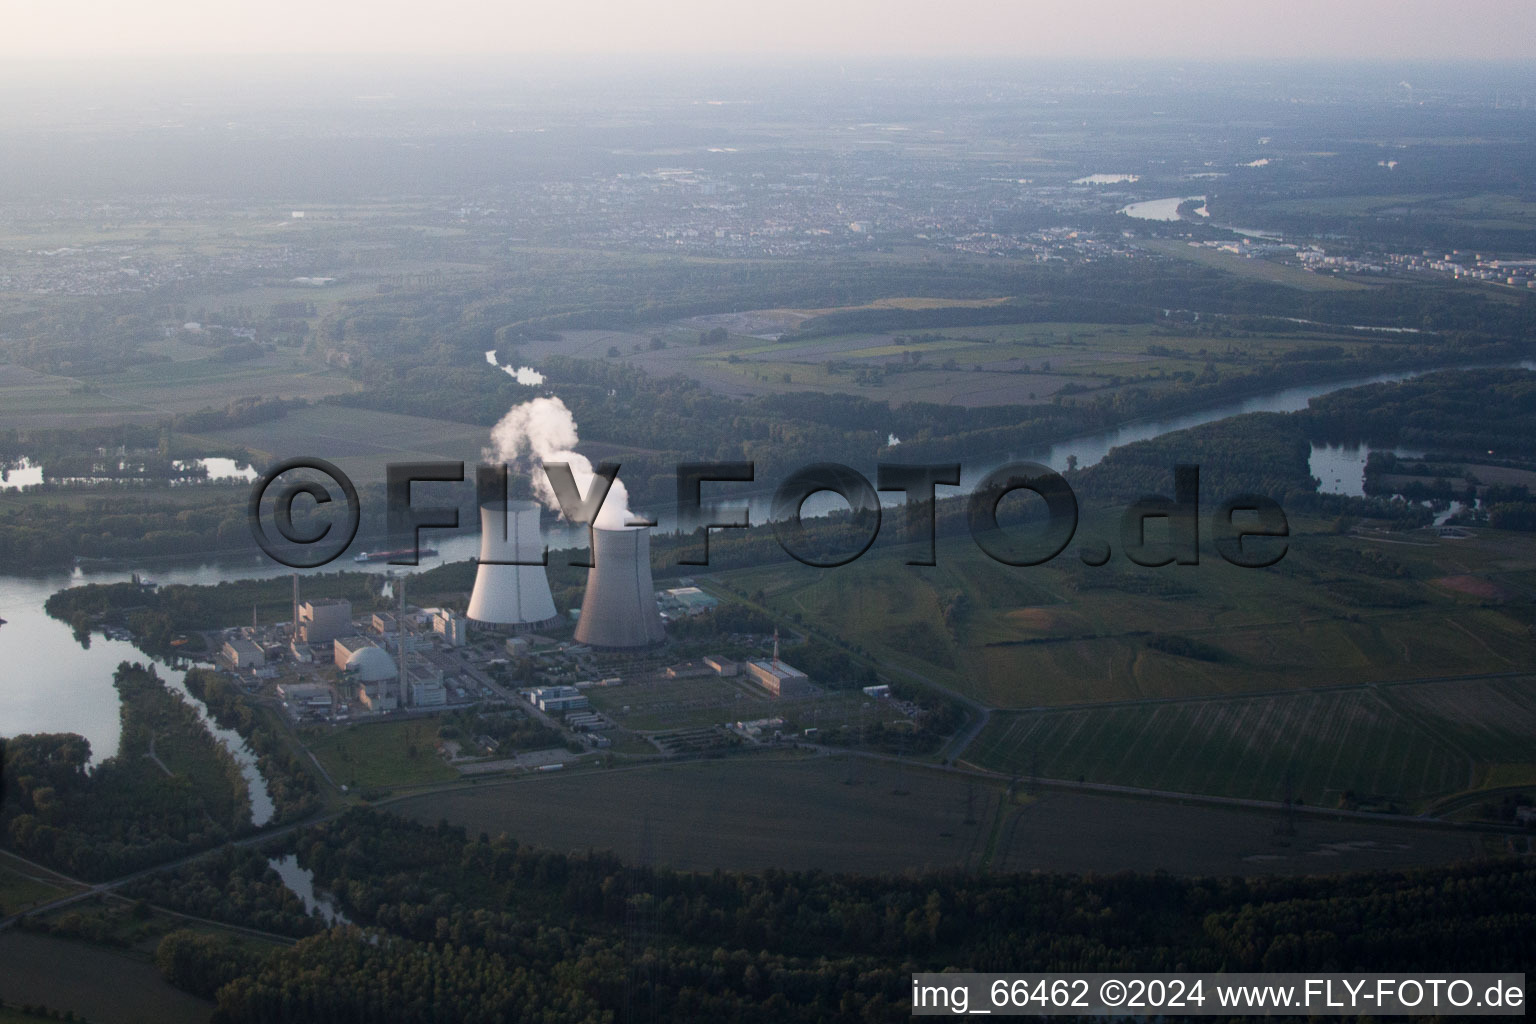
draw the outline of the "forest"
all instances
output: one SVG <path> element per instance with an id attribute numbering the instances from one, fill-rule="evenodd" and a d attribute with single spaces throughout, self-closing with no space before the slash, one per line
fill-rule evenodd
<path id="1" fill-rule="evenodd" d="M 252 831 L 248 786 L 230 752 L 207 731 L 190 702 L 162 681 L 153 666 L 122 663 L 113 678 L 121 699 L 122 735 L 117 753 L 92 766 L 89 742 L 75 734 L 19 735 L 3 741 L 3 799 L 0 803 L 0 826 L 4 844 L 18 853 L 79 877 L 98 881 L 214 846 Z M 219 725 L 236 730 L 256 754 L 274 804 L 274 823 L 298 821 L 320 809 L 318 787 L 309 769 L 278 732 L 234 687 L 215 673 L 194 668 L 184 680 L 188 692 L 203 702 Z"/>
<path id="2" fill-rule="evenodd" d="M 245 783 L 230 753 L 207 732 L 193 708 L 159 678 L 153 666 L 121 663 L 113 682 L 121 697 L 122 735 L 118 752 L 92 766 L 89 742 L 75 734 L 19 735 L 3 741 L 3 798 L 0 802 L 0 825 L 8 848 L 77 877 L 100 880 L 163 862 L 221 843 L 250 828 L 250 806 Z"/>
<path id="3" fill-rule="evenodd" d="M 273 822 L 279 824 L 303 819 L 319 810 L 321 805 L 318 782 L 304 759 L 284 737 L 284 729 L 270 721 L 266 714 L 245 697 L 231 680 L 217 672 L 206 669 L 190 669 L 185 678 L 186 689 L 196 698 L 202 701 L 217 724 L 238 733 L 257 757 L 258 765 L 274 804 Z"/>
<path id="4" fill-rule="evenodd" d="M 284 841 L 359 927 L 333 929 L 272 953 L 258 966 L 216 943 L 192 944 L 183 936 L 161 951 L 168 978 L 194 990 L 210 978 L 230 980 L 217 990 L 218 1020 L 232 1024 L 281 1018 L 293 1021 L 602 1021 L 629 1009 L 641 1019 L 864 1022 L 905 1019 L 909 972 L 921 970 L 1042 971 L 1521 970 L 1536 950 L 1536 868 L 1519 860 L 1492 860 L 1430 869 L 1323 877 L 1179 878 L 1164 875 L 938 874 L 868 877 L 815 872 L 689 873 L 627 864 L 601 852 L 562 854 L 528 848 L 505 836 L 470 836 L 460 829 L 407 822 L 375 811 L 355 811 Z M 220 891 L 217 871 L 200 875 L 209 893 Z"/>

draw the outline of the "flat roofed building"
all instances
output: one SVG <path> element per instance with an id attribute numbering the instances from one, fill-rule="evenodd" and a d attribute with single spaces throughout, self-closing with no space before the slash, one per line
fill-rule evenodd
<path id="1" fill-rule="evenodd" d="M 318 708 L 329 708 L 334 699 L 330 686 L 315 684 L 283 683 L 277 686 L 276 691 L 279 698 L 288 703 Z"/>
<path id="2" fill-rule="evenodd" d="M 658 596 L 663 612 L 691 616 L 705 613 L 718 605 L 719 600 L 705 593 L 698 587 L 690 586 L 664 590 Z"/>
<path id="3" fill-rule="evenodd" d="M 807 696 L 812 692 L 808 677 L 805 673 L 780 661 L 754 661 L 745 663 L 745 668 L 749 676 L 772 695 L 779 698 Z"/>
<path id="4" fill-rule="evenodd" d="M 732 677 L 737 675 L 739 671 L 739 664 L 730 659 L 715 655 L 708 655 L 702 661 L 717 674 L 724 677 Z"/>
<path id="5" fill-rule="evenodd" d="M 408 633 L 403 636 L 403 645 L 406 652 L 413 653 L 432 649 L 433 645 L 429 635 Z M 386 633 L 381 636 L 382 645 L 392 651 L 398 652 L 402 645 L 402 637 L 394 633 Z"/>
<path id="6" fill-rule="evenodd" d="M 339 637 L 350 635 L 354 632 L 351 621 L 352 609 L 350 601 L 343 599 L 306 600 L 299 607 L 299 634 L 303 642 L 311 644 L 329 642 Z"/>
<path id="7" fill-rule="evenodd" d="M 561 713 L 569 711 L 583 711 L 589 708 L 590 704 L 586 696 L 574 686 L 549 686 L 535 689 L 532 693 L 534 703 L 546 713 Z"/>
<path id="8" fill-rule="evenodd" d="M 405 657 L 406 678 L 413 683 L 419 680 L 439 684 L 443 683 L 444 671 L 432 661 L 420 654 L 414 653 L 408 653 Z"/>
<path id="9" fill-rule="evenodd" d="M 277 686 L 277 694 L 290 714 L 296 718 L 306 714 L 322 718 L 330 717 L 334 709 L 335 699 L 330 686 L 321 684 L 295 683 L 282 683 Z"/>
<path id="10" fill-rule="evenodd" d="M 360 635 L 347 635 L 333 639 L 333 660 L 336 667 L 345 669 L 353 655 L 366 648 L 379 648 L 377 642 L 370 638 Z"/>
<path id="11" fill-rule="evenodd" d="M 409 684 L 409 690 L 410 706 L 420 708 L 443 706 L 447 701 L 447 691 L 440 681 L 424 680 L 418 681 L 413 678 Z"/>
<path id="12" fill-rule="evenodd" d="M 266 665 L 265 653 L 259 645 L 247 639 L 237 637 L 226 641 L 221 652 L 232 667 L 238 669 L 259 669 Z"/>
<path id="13" fill-rule="evenodd" d="M 452 647 L 463 647 L 467 642 L 467 618 L 442 609 L 433 612 L 432 623 L 434 632 L 442 636 L 447 644 Z"/>
<path id="14" fill-rule="evenodd" d="M 392 711 L 398 709 L 397 687 L 385 682 L 359 683 L 356 697 L 362 705 L 372 711 Z"/>

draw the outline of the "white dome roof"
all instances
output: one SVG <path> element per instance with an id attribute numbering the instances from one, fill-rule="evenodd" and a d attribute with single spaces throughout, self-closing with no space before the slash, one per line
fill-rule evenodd
<path id="1" fill-rule="evenodd" d="M 346 671 L 355 674 L 359 681 L 366 683 L 383 681 L 396 678 L 398 673 L 394 659 L 382 648 L 369 646 L 355 651 L 347 660 Z"/>

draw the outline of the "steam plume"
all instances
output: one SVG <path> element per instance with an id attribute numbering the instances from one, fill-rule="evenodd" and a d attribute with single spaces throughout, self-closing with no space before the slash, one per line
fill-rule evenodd
<path id="1" fill-rule="evenodd" d="M 578 440 L 577 426 L 570 411 L 558 397 L 540 397 L 511 408 L 491 431 L 492 453 L 498 461 L 515 464 L 529 474 L 536 498 L 547 507 L 558 512 L 559 504 L 542 466 L 549 462 L 568 463 L 581 493 L 587 495 L 595 477 L 590 460 L 575 451 Z M 622 479 L 615 479 L 597 516 L 595 526 L 608 529 L 624 528 L 631 517 L 628 495 Z"/>

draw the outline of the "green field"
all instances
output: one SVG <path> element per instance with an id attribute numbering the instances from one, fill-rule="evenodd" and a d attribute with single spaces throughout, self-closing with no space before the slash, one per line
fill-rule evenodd
<path id="1" fill-rule="evenodd" d="M 0 935 L 0 995 L 10 1005 L 34 1004 L 60 1011 L 73 1011 L 78 1017 L 101 1024 L 206 1024 L 214 1009 L 213 1004 L 176 989 L 163 980 L 148 956 L 14 930 Z"/>
<path id="2" fill-rule="evenodd" d="M 388 463 L 415 460 L 448 459 L 478 462 L 483 448 L 489 443 L 489 429 L 476 425 L 339 406 L 324 405 L 295 411 L 275 421 L 207 433 L 200 436 L 215 446 L 241 445 L 261 457 L 283 459 L 300 455 L 330 459 L 358 481 L 383 481 Z"/>
<path id="3" fill-rule="evenodd" d="M 982 871 L 1046 870 L 1107 872 L 1162 869 L 1184 874 L 1308 873 L 1432 863 L 1478 855 L 1482 837 L 1407 825 L 1301 816 L 1294 835 L 1278 836 L 1279 812 L 1170 802 L 1048 789 L 1032 794 L 956 773 L 854 757 L 787 758 L 756 756 L 628 769 L 565 772 L 396 801 L 390 809 L 431 825 L 445 819 L 467 829 L 557 850 L 610 849 L 622 857 L 693 870 L 818 869 L 832 871 L 905 873 L 935 867 Z"/>
<path id="4" fill-rule="evenodd" d="M 850 393 L 895 403 L 918 401 L 972 406 L 1044 403 L 1069 384 L 1100 391 L 1133 386 L 1156 392 L 1176 385 L 1183 375 L 1199 375 L 1211 364 L 1219 371 L 1243 371 L 1296 350 L 1328 345 L 1349 353 L 1364 352 L 1367 344 L 1355 335 L 1331 335 L 1320 325 L 1306 334 L 1259 334 L 1233 331 L 1217 336 L 1168 324 L 1108 324 L 1085 322 L 1031 322 L 771 339 L 814 315 L 840 311 L 828 310 L 757 310 L 706 320 L 736 322 L 725 342 L 698 346 L 698 322 L 686 320 L 648 331 L 571 331 L 557 341 L 533 341 L 518 346 L 519 357 L 534 362 L 555 354 L 630 364 L 655 377 L 686 375 L 725 395 L 742 396 L 794 392 Z M 1236 274 L 1314 290 L 1355 289 L 1359 284 L 1273 262 L 1170 243 L 1169 255 L 1214 265 Z M 661 337 L 666 347 L 653 350 L 651 337 Z M 886 364 L 900 365 L 901 372 L 881 373 Z"/>
<path id="5" fill-rule="evenodd" d="M 458 773 L 439 758 L 435 751 L 438 724 L 431 719 L 357 724 L 339 730 L 322 732 L 306 740 L 308 747 L 334 780 L 354 791 L 397 786 L 421 785 L 458 779 Z"/>
<path id="6" fill-rule="evenodd" d="M 716 677 L 665 679 L 652 682 L 629 682 L 619 687 L 589 689 L 586 693 L 596 709 L 609 716 L 620 727 L 641 732 L 698 727 L 781 716 L 795 729 L 815 726 L 825 729 L 858 720 L 860 706 L 869 701 L 860 691 L 822 689 L 808 698 L 773 699 L 763 690 L 739 676 L 733 679 Z M 793 658 L 793 650 L 785 650 L 786 661 Z M 874 713 L 870 713 L 869 722 L 877 721 Z"/>
<path id="7" fill-rule="evenodd" d="M 20 865 L 14 866 L 7 861 L 0 861 L 0 918 L 65 895 L 70 889 L 59 880 L 46 877 L 46 873 Z"/>
<path id="8" fill-rule="evenodd" d="M 1441 194 L 1408 193 L 1325 196 L 1282 200 L 1258 204 L 1255 210 L 1282 215 L 1368 217 L 1410 217 L 1444 219 L 1469 227 L 1509 230 L 1529 230 L 1536 215 L 1536 203 L 1517 195 L 1491 193 L 1465 194 L 1452 192 Z"/>
<path id="9" fill-rule="evenodd" d="M 1233 367 L 1320 343 L 1314 338 L 1260 336 L 1220 339 L 1179 333 L 1160 326 L 1080 323 L 1024 323 L 941 328 L 919 332 L 923 341 L 899 341 L 899 333 L 838 335 L 769 343 L 750 336 L 733 336 L 724 346 L 683 346 L 665 351 L 624 356 L 655 373 L 680 372 L 725 389 L 752 394 L 796 390 L 853 393 L 893 401 L 923 401 L 976 406 L 1046 402 L 1067 384 L 1097 388 L 1135 385 L 1156 390 L 1171 385 L 1180 373 L 1201 374 L 1208 364 Z M 1265 276 L 1315 288 L 1353 285 L 1277 264 L 1231 257 L 1248 277 L 1262 269 Z M 899 363 L 904 371 L 871 379 L 859 373 Z M 1328 342 L 1351 349 L 1359 340 L 1341 337 Z M 914 368 L 905 363 L 921 356 Z"/>
<path id="10" fill-rule="evenodd" d="M 965 757 L 982 768 L 1045 778 L 1082 780 L 1158 790 L 1279 801 L 1289 794 L 1310 804 L 1338 806 L 1349 792 L 1352 803 L 1392 802 L 1417 807 L 1432 798 L 1470 788 L 1475 780 L 1473 759 L 1437 734 L 1434 723 L 1398 710 L 1398 698 L 1408 701 L 1416 683 L 1401 686 L 1204 701 L 1181 701 L 995 715 Z M 1454 683 L 1472 701 L 1482 701 L 1487 682 Z M 1528 698 L 1536 695 L 1536 687 L 1529 679 L 1518 684 Z M 1535 727 L 1522 734 L 1527 748 L 1536 744 Z"/>
<path id="11" fill-rule="evenodd" d="M 1239 254 L 1201 246 L 1192 246 L 1181 240 L 1162 240 L 1152 239 L 1140 241 L 1139 246 L 1172 258 L 1190 261 L 1238 276 L 1311 291 L 1343 291 L 1363 289 L 1370 286 L 1354 280 L 1321 273 L 1314 273 L 1297 266 L 1281 263 L 1271 259 L 1249 258 Z"/>
<path id="12" fill-rule="evenodd" d="M 1478 600 L 1430 583 L 1456 573 L 1505 582 L 1512 594 L 1525 590 L 1515 577 L 1536 567 L 1536 542 L 1526 535 L 1502 534 L 1445 542 L 1417 534 L 1412 542 L 1339 537 L 1293 520 L 1290 552 L 1277 567 L 1258 571 L 1230 566 L 1207 550 L 1200 566 L 1143 568 L 1120 558 L 1101 568 L 1085 567 L 1069 551 L 1044 566 L 1014 568 L 991 560 L 966 537 L 941 539 L 936 567 L 907 567 L 905 550 L 878 546 L 851 565 L 827 571 L 791 564 L 721 574 L 720 580 L 739 594 L 758 595 L 769 609 L 829 638 L 845 638 L 889 671 L 951 688 L 996 708 L 1017 709 L 1096 702 L 1249 693 L 1521 669 L 1530 663 L 1525 603 Z M 1204 657 L 1173 655 L 1148 643 L 1154 637 L 1179 637 L 1200 645 Z M 1114 536 L 1113 524 L 1090 512 L 1079 527 L 1078 537 Z M 1358 554 L 1361 549 L 1385 552 L 1400 568 L 1400 575 L 1385 575 Z"/>
<path id="13" fill-rule="evenodd" d="M 12 365 L 0 365 L 0 429 L 56 427 L 71 428 L 121 422 L 158 422 L 170 415 L 224 406 L 235 398 L 257 396 L 312 398 L 351 390 L 354 386 L 337 372 L 290 354 L 274 354 L 246 361 L 229 362 L 204 349 L 200 357 L 150 363 L 105 375 L 60 376 L 41 373 Z"/>
<path id="14" fill-rule="evenodd" d="M 1429 723 L 1444 740 L 1469 753 L 1479 768 L 1481 785 L 1492 786 L 1536 782 L 1536 689 L 1529 679 L 1515 679 L 1417 684 L 1383 689 L 1382 694 L 1405 714 Z"/>

